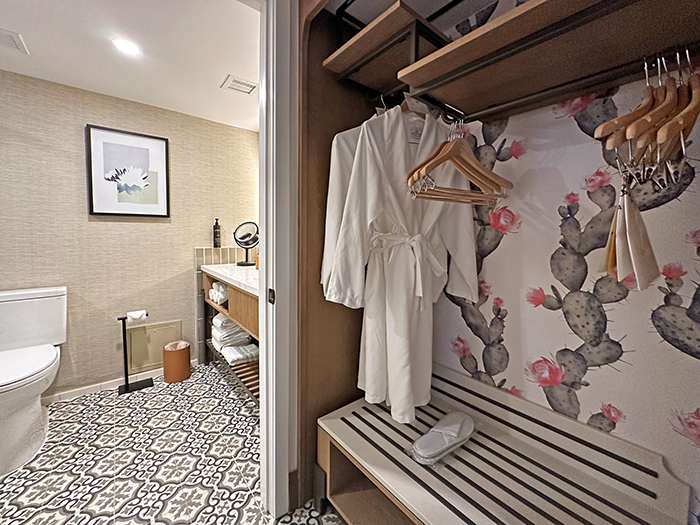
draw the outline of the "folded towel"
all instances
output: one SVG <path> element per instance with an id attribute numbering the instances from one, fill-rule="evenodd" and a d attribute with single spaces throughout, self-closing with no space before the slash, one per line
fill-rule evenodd
<path id="1" fill-rule="evenodd" d="M 241 345 L 248 345 L 251 341 L 251 337 L 243 330 L 238 326 L 236 331 L 223 332 L 212 326 L 212 340 L 223 346 L 224 345 L 234 346 Z"/>
<path id="2" fill-rule="evenodd" d="M 223 330 L 237 326 L 234 322 L 225 316 L 221 312 L 212 319 L 212 325 L 217 328 L 223 331 Z"/>
<path id="3" fill-rule="evenodd" d="M 212 338 L 212 344 L 217 351 L 221 352 L 223 345 L 216 340 Z"/>
<path id="4" fill-rule="evenodd" d="M 259 348 L 255 344 L 251 344 L 244 346 L 224 346 L 220 351 L 229 364 L 240 364 L 252 362 L 259 360 Z"/>
<path id="5" fill-rule="evenodd" d="M 209 299 L 218 304 L 224 304 L 228 299 L 228 288 L 223 292 L 218 291 L 213 288 L 209 290 Z"/>

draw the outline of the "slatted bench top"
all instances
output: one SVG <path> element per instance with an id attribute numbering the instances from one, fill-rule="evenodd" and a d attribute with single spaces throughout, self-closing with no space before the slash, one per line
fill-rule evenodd
<path id="1" fill-rule="evenodd" d="M 418 409 L 416 421 L 408 426 L 395 422 L 386 407 L 359 400 L 319 419 L 319 425 L 334 441 L 419 519 L 427 524 L 449 525 L 466 523 L 476 525 L 544 524 L 685 525 L 690 488 L 667 471 L 661 455 L 555 413 L 547 408 L 517 398 L 502 390 L 487 386 L 436 364 L 433 376 L 433 393 L 431 403 Z M 462 410 L 475 420 L 477 430 L 469 441 L 435 468 L 425 467 L 412 460 L 408 454 L 413 441 L 430 429 L 449 410 Z"/>

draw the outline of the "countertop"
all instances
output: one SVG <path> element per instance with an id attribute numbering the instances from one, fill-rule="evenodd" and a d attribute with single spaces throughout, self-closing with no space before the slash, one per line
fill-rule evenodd
<path id="1" fill-rule="evenodd" d="M 235 264 L 218 264 L 216 265 L 205 265 L 201 266 L 201 270 L 211 276 L 231 286 L 238 288 L 259 297 L 259 271 L 253 266 L 238 266 Z"/>

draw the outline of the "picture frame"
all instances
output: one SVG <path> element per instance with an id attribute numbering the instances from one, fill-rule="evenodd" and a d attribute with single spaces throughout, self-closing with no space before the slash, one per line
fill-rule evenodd
<path id="1" fill-rule="evenodd" d="M 86 129 L 86 153 L 89 196 L 89 209 L 91 215 L 146 216 L 151 217 L 170 217 L 169 200 L 169 142 L 167 138 L 87 124 Z"/>

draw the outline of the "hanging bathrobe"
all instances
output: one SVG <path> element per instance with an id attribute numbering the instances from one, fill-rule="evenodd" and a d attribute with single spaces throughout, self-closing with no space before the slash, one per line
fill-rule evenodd
<path id="1" fill-rule="evenodd" d="M 334 137 L 331 149 L 330 168 L 327 201 L 324 246 L 321 273 L 321 283 L 325 294 L 327 290 L 329 280 L 335 256 L 335 252 L 353 164 L 361 129 L 361 125 L 357 127 L 340 133 Z"/>
<path id="2" fill-rule="evenodd" d="M 405 423 L 414 421 L 414 408 L 429 403 L 432 366 L 433 305 L 447 281 L 447 252 L 451 254 L 449 292 L 474 301 L 478 299 L 478 287 L 472 206 L 425 200 L 412 200 L 407 194 L 405 174 L 430 154 L 447 136 L 449 131 L 428 114 L 424 123 L 416 121 L 417 117 L 396 107 L 380 118 L 368 121 L 362 127 L 356 153 L 326 298 L 353 308 L 364 307 L 358 386 L 365 391 L 365 399 L 370 403 L 388 402 L 395 420 Z M 465 187 L 466 179 L 447 163 L 433 172 L 436 182 L 444 186 Z"/>

